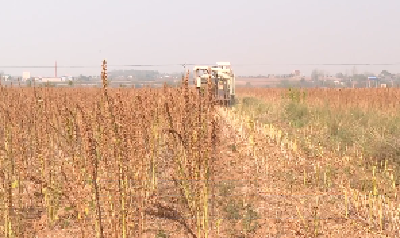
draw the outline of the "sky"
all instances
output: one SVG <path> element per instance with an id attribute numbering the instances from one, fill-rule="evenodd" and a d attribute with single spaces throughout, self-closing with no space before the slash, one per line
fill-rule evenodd
<path id="1" fill-rule="evenodd" d="M 212 64 L 219 61 L 230 61 L 237 75 L 282 74 L 290 73 L 295 69 L 300 69 L 303 74 L 310 74 L 312 69 L 321 69 L 333 74 L 337 72 L 351 72 L 354 66 L 327 66 L 316 64 L 397 64 L 388 66 L 355 66 L 358 73 L 369 72 L 378 73 L 383 69 L 400 73 L 400 0 L 332 0 L 328 1 L 314 0 L 229 0 L 204 0 L 200 1 L 160 0 L 135 1 L 131 0 L 59 0 L 55 1 L 35 0 L 21 0 L 17 1 L 2 1 L 0 19 L 0 67 L 0 71 L 14 75 L 20 75 L 26 71 L 35 76 L 54 76 L 54 69 L 3 68 L 4 66 L 51 65 L 56 61 L 59 66 L 93 66 L 89 68 L 77 69 L 58 68 L 58 75 L 100 75 L 100 67 L 102 59 L 107 59 L 110 69 L 156 69 L 162 72 L 183 72 L 183 67 L 178 64 Z M 146 64 L 165 65 L 157 67 L 119 67 L 111 65 L 131 65 L 134 64 Z"/>

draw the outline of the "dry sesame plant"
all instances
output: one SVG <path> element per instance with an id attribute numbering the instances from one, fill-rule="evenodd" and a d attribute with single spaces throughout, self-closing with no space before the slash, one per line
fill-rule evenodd
<path id="1" fill-rule="evenodd" d="M 166 230 L 176 237 L 210 237 L 209 233 L 213 230 L 210 214 L 212 207 L 209 203 L 213 190 L 213 163 L 219 159 L 218 149 L 220 133 L 218 120 L 211 92 L 213 86 L 210 79 L 207 90 L 201 94 L 188 86 L 188 74 L 182 78 L 182 86 L 176 87 L 130 89 L 126 88 L 108 89 L 107 68 L 105 60 L 102 69 L 103 88 L 68 88 L 34 87 L 20 88 L 0 87 L 0 161 L 1 237 L 124 237 L 155 237 L 162 230 Z"/>

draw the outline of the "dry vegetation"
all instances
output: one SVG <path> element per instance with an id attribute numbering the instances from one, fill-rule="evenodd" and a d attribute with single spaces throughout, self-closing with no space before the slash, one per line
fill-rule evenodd
<path id="1" fill-rule="evenodd" d="M 237 89 L 238 94 L 242 96 L 238 105 L 230 115 L 234 118 L 245 118 L 252 125 L 247 127 L 247 133 L 255 138 L 267 138 L 280 146 L 283 151 L 289 151 L 290 157 L 274 166 L 273 177 L 282 182 L 282 188 L 292 196 L 297 193 L 304 194 L 320 203 L 325 202 L 326 206 L 317 205 L 320 216 L 326 216 L 338 208 L 335 217 L 356 225 L 354 228 L 347 224 L 345 228 L 340 228 L 340 234 L 367 229 L 369 233 L 385 235 L 395 237 L 399 235 L 398 230 L 400 205 L 397 197 L 399 180 L 400 150 L 400 139 L 399 89 L 311 89 L 307 90 L 293 89 Z M 326 221 L 332 229 L 337 223 L 334 219 L 330 221 L 318 218 L 318 227 Z M 260 148 L 260 143 L 255 142 L 254 148 Z M 306 212 L 313 212 L 310 205 Z M 332 194 L 341 196 L 333 199 Z M 327 235 L 328 231 L 320 234 Z M 272 166 L 268 162 L 266 166 Z"/>
<path id="2" fill-rule="evenodd" d="M 212 162 L 218 158 L 218 124 L 212 100 L 206 92 L 202 97 L 188 87 L 188 79 L 184 77 L 181 88 L 143 89 L 106 89 L 107 81 L 104 73 L 104 89 L 12 88 L 2 87 L 0 95 L 1 185 L 1 234 L 5 237 L 30 237 L 50 235 L 66 237 L 142 237 L 146 234 L 156 234 L 162 219 L 169 222 L 163 228 L 182 233 L 178 236 L 208 237 L 209 225 L 208 199 L 212 182 Z"/>
<path id="3" fill-rule="evenodd" d="M 399 223 L 397 155 L 399 133 L 397 112 L 399 91 L 385 91 L 373 100 L 363 92 L 332 92 L 313 90 L 306 93 L 276 89 L 238 89 L 239 101 L 233 108 L 221 108 L 214 104 L 213 97 L 208 93 L 213 87 L 210 81 L 206 91 L 201 94 L 188 86 L 188 74 L 183 79 L 180 87 L 129 89 L 107 89 L 107 74 L 103 73 L 104 89 L 63 88 L 0 88 L 0 196 L 1 202 L 0 237 L 197 237 L 342 237 L 349 234 L 355 237 L 396 237 Z M 381 155 L 378 148 L 385 145 L 385 155 Z M 357 98 L 362 104 L 354 104 Z M 386 104 L 391 108 L 382 110 Z"/>

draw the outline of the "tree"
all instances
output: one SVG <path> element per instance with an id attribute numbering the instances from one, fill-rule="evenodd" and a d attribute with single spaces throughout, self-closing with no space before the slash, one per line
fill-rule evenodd
<path id="1" fill-rule="evenodd" d="M 337 78 L 343 78 L 344 77 L 343 73 L 339 72 L 340 73 L 336 73 L 335 76 Z"/>
<path id="2" fill-rule="evenodd" d="M 321 76 L 321 72 L 318 71 L 320 70 L 314 69 L 313 71 L 312 69 L 311 78 L 313 81 L 318 81 L 320 76 Z"/>
<path id="3" fill-rule="evenodd" d="M 382 70 L 381 75 L 386 76 L 384 77 L 391 76 L 393 75 L 387 71 L 389 70 Z"/>
<path id="4" fill-rule="evenodd" d="M 291 85 L 289 81 L 290 80 L 285 79 L 283 80 L 281 80 L 279 86 L 285 88 L 291 87 Z"/>
<path id="5" fill-rule="evenodd" d="M 69 86 L 73 86 L 73 81 L 71 80 L 69 80 L 68 84 Z"/>
<path id="6" fill-rule="evenodd" d="M 56 85 L 55 84 L 48 81 L 45 83 L 45 87 L 55 87 Z"/>

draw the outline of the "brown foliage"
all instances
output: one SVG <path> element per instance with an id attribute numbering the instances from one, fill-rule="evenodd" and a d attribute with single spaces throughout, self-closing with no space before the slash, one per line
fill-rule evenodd
<path id="1" fill-rule="evenodd" d="M 216 130 L 212 98 L 201 96 L 193 89 L 188 87 L 187 76 L 183 80 L 182 87 L 176 88 L 165 87 L 161 89 L 144 88 L 140 89 L 107 89 L 106 84 L 103 89 L 57 88 L 1 88 L 0 97 L 0 115 L 1 197 L 5 205 L 1 218 L 1 229 L 7 237 L 44 233 L 38 230 L 73 229 L 80 229 L 82 237 L 133 237 L 140 236 L 155 217 L 178 221 L 182 229 L 196 237 L 199 233 L 193 220 L 181 217 L 197 216 L 194 211 L 200 207 L 204 187 L 208 178 L 209 158 L 215 158 Z M 157 180 L 174 179 L 176 184 L 171 188 Z M 182 194 L 184 199 L 168 198 L 168 193 Z M 201 183 L 183 183 L 187 180 L 203 179 Z M 185 198 L 185 192 L 190 192 Z"/>

